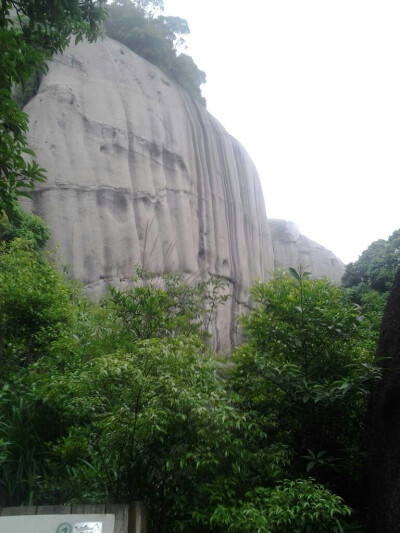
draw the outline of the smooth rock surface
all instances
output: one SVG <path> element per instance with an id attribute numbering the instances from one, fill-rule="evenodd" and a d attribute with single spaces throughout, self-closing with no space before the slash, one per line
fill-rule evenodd
<path id="1" fill-rule="evenodd" d="M 256 278 L 264 279 L 274 268 L 273 253 L 263 196 L 257 172 L 247 153 L 206 110 L 195 103 L 186 93 L 159 70 L 116 41 L 106 39 L 95 44 L 82 43 L 71 47 L 52 61 L 37 94 L 24 109 L 30 116 L 29 143 L 36 153 L 38 162 L 47 169 L 48 181 L 36 190 L 31 208 L 44 219 L 53 231 L 50 246 L 57 245 L 62 262 L 70 265 L 70 275 L 84 282 L 88 294 L 97 298 L 111 282 L 117 286 L 132 275 L 136 264 L 144 264 L 154 271 L 182 271 L 191 275 L 217 274 L 229 280 L 233 295 L 219 316 L 214 334 L 217 349 L 226 349 L 235 342 L 237 302 L 245 300 L 252 280 Z"/>
<path id="2" fill-rule="evenodd" d="M 335 282 L 339 282 L 344 272 L 344 264 L 332 252 L 301 234 L 299 229 L 295 223 L 277 219 L 269 219 L 269 224 L 273 246 L 274 260 L 274 268 L 291 267 L 297 270 L 301 267 L 311 272 L 312 278 L 320 278 L 325 277 L 330 280 Z"/>

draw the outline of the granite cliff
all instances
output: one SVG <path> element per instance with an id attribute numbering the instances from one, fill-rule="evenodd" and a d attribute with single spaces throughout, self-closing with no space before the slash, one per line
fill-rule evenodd
<path id="1" fill-rule="evenodd" d="M 191 275 L 215 274 L 228 280 L 233 295 L 219 316 L 214 334 L 220 348 L 226 348 L 235 341 L 235 318 L 240 302 L 247 298 L 249 286 L 254 278 L 265 279 L 274 268 L 274 253 L 258 174 L 247 153 L 205 109 L 193 101 L 186 93 L 159 70 L 116 41 L 106 39 L 95 44 L 82 43 L 71 47 L 52 61 L 36 95 L 25 108 L 30 118 L 29 143 L 36 152 L 39 163 L 47 169 L 48 181 L 35 191 L 31 208 L 43 218 L 53 231 L 50 246 L 57 244 L 62 263 L 70 264 L 70 274 L 83 282 L 89 295 L 99 297 L 110 283 L 119 285 L 132 275 L 136 264 L 145 264 L 154 271 L 182 271 Z M 284 264 L 279 238 L 274 245 L 278 264 Z M 316 268 L 314 273 L 338 279 L 331 269 Z"/>
<path id="2" fill-rule="evenodd" d="M 290 266 L 297 269 L 301 266 L 310 271 L 313 278 L 319 278 L 326 277 L 330 280 L 336 282 L 340 282 L 345 270 L 344 264 L 329 250 L 301 234 L 299 229 L 295 223 L 277 219 L 268 219 L 273 244 L 274 262 L 274 268 Z"/>

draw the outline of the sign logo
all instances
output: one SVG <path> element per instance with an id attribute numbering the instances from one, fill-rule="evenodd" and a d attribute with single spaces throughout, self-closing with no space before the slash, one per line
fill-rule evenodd
<path id="1" fill-rule="evenodd" d="M 79 522 L 74 525 L 73 533 L 102 533 L 102 522 Z"/>
<path id="2" fill-rule="evenodd" d="M 65 523 L 61 523 L 57 528 L 55 533 L 70 533 L 72 532 L 72 528 L 71 524 L 64 522 Z"/>

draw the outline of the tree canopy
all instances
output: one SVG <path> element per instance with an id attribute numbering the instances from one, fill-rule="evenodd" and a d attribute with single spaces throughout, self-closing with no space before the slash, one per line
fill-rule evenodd
<path id="1" fill-rule="evenodd" d="M 206 74 L 198 68 L 191 57 L 178 51 L 184 48 L 185 43 L 184 36 L 190 33 L 187 21 L 179 17 L 164 16 L 159 14 L 163 8 L 163 1 L 141 0 L 143 1 L 117 0 L 108 7 L 108 17 L 105 23 L 105 29 L 108 36 L 121 42 L 139 55 L 160 68 L 163 72 L 179 84 L 198 102 L 205 106 L 205 100 L 202 96 L 200 86 L 206 82 Z"/>
<path id="2" fill-rule="evenodd" d="M 34 161 L 29 162 L 27 157 L 34 157 L 34 153 L 27 146 L 26 135 L 28 128 L 28 117 L 19 108 L 12 95 L 13 85 L 23 84 L 38 70 L 46 72 L 47 67 L 45 61 L 51 58 L 52 54 L 64 50 L 73 35 L 77 42 L 84 37 L 93 42 L 100 34 L 105 12 L 103 5 L 106 0 L 3 0 L 0 7 L 0 188 L 0 212 L 4 212 L 8 218 L 13 218 L 15 201 L 20 196 L 28 196 L 35 183 L 45 180 L 44 170 Z"/>
<path id="3" fill-rule="evenodd" d="M 381 294 L 389 291 L 393 283 L 397 270 L 400 265 L 400 230 L 396 230 L 387 240 L 381 239 L 373 242 L 361 255 L 358 260 L 347 265 L 345 273 L 342 279 L 343 286 L 347 288 L 355 287 L 374 290 Z"/>

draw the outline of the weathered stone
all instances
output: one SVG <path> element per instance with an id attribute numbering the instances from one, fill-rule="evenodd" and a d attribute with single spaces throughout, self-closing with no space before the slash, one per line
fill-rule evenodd
<path id="1" fill-rule="evenodd" d="M 182 271 L 191 275 L 218 274 L 230 282 L 233 295 L 220 315 L 215 333 L 218 348 L 228 348 L 234 340 L 238 302 L 245 300 L 252 279 L 264 279 L 273 269 L 273 255 L 263 196 L 257 172 L 247 153 L 205 109 L 195 103 L 185 92 L 158 69 L 115 41 L 106 39 L 95 44 L 82 43 L 71 47 L 52 61 L 37 94 L 25 108 L 30 117 L 29 143 L 36 152 L 39 163 L 47 169 L 48 181 L 35 191 L 32 209 L 44 219 L 53 231 L 50 246 L 57 245 L 61 261 L 70 265 L 70 274 L 84 283 L 88 294 L 98 297 L 110 283 L 118 285 L 132 275 L 136 264 L 146 264 L 154 271 Z"/>
<path id="2" fill-rule="evenodd" d="M 296 224 L 284 220 L 274 219 L 269 219 L 269 224 L 273 246 L 274 260 L 274 267 L 291 267 L 297 270 L 301 267 L 311 272 L 312 278 L 320 278 L 325 277 L 332 281 L 339 282 L 344 272 L 344 264 L 332 252 L 301 234 Z"/>
<path id="3" fill-rule="evenodd" d="M 106 39 L 95 44 L 82 43 L 71 47 L 52 61 L 36 95 L 25 108 L 30 117 L 29 143 L 36 152 L 39 163 L 47 169 L 48 181 L 36 189 L 31 207 L 51 228 L 50 248 L 57 245 L 60 262 L 69 265 L 70 275 L 83 282 L 88 295 L 97 299 L 110 284 L 121 286 L 132 276 L 136 265 L 145 265 L 157 272 L 180 271 L 192 276 L 218 275 L 228 280 L 233 296 L 219 314 L 213 335 L 216 349 L 227 349 L 235 343 L 237 327 L 236 316 L 253 280 L 266 280 L 276 266 L 311 266 L 315 277 L 326 276 L 335 281 L 341 277 L 343 265 L 332 253 L 301 235 L 295 225 L 277 221 L 273 221 L 275 260 L 259 177 L 247 153 L 206 110 L 194 102 L 185 92 L 158 69 L 116 41 Z"/>

